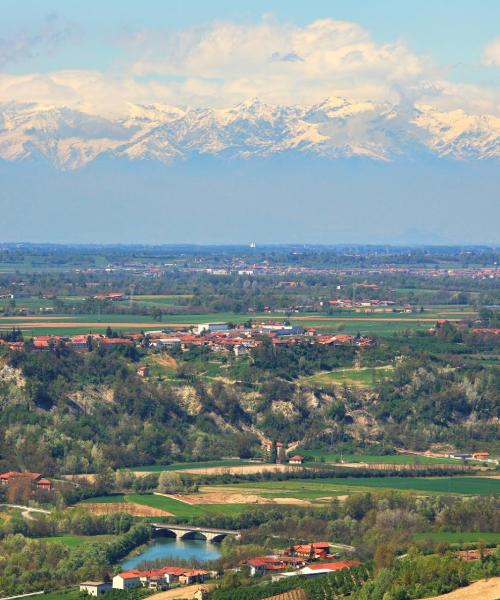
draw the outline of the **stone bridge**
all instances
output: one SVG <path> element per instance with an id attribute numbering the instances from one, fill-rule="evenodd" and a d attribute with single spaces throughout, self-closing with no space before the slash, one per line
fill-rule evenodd
<path id="1" fill-rule="evenodd" d="M 200 527 L 185 525 L 176 525 L 164 523 L 152 523 L 153 531 L 155 533 L 163 532 L 178 539 L 191 539 L 197 537 L 204 537 L 207 542 L 220 542 L 225 537 L 229 535 L 239 536 L 241 532 L 237 530 L 215 529 L 217 528 Z"/>

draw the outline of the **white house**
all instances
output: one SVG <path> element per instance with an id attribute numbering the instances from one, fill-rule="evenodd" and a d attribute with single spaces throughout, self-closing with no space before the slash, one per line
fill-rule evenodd
<path id="1" fill-rule="evenodd" d="M 111 583 L 99 581 L 99 582 L 86 581 L 80 584 L 80 591 L 86 593 L 91 596 L 98 596 L 110 591 L 112 587 Z"/>
<path id="2" fill-rule="evenodd" d="M 117 589 L 124 590 L 139 586 L 141 585 L 140 572 L 132 571 L 123 572 L 113 577 L 113 581 L 112 585 L 113 589 Z"/>
<path id="3" fill-rule="evenodd" d="M 225 331 L 229 330 L 229 324 L 224 322 L 213 322 L 211 323 L 204 323 L 198 324 L 195 330 L 198 335 L 202 335 L 203 333 L 210 332 L 221 331 Z"/>

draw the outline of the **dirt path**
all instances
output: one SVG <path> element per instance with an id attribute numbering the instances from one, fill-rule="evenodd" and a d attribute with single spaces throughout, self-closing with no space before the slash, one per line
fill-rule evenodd
<path id="1" fill-rule="evenodd" d="M 0 504 L 0 506 L 5 506 L 11 508 L 22 510 L 22 516 L 27 519 L 34 520 L 34 518 L 31 513 L 35 513 L 48 515 L 51 514 L 51 511 L 44 509 L 31 507 L 23 505 L 9 504 L 3 503 L 5 504 Z"/>
<path id="2" fill-rule="evenodd" d="M 209 590 L 213 588 L 216 585 L 212 583 L 206 583 L 202 584 L 198 584 L 192 585 L 170 590 L 149 596 L 150 599 L 155 600 L 192 600 L 196 592 L 201 588 Z"/>
<path id="3" fill-rule="evenodd" d="M 461 588 L 449 593 L 425 599 L 428 600 L 498 600 L 500 597 L 500 577 L 492 577 L 494 578 L 480 580 L 468 586 Z"/>

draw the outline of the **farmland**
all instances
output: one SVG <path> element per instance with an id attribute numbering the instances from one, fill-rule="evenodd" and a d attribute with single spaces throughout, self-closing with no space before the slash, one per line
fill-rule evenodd
<path id="1" fill-rule="evenodd" d="M 356 478 L 333 478 L 313 480 L 291 480 L 282 482 L 244 483 L 238 486 L 231 485 L 228 489 L 271 497 L 286 497 L 303 499 L 318 502 L 333 497 L 377 490 L 394 490 L 414 492 L 433 495 L 469 495 L 500 494 L 500 480 L 496 479 L 480 477 L 435 477 L 431 478 L 415 477 L 364 477 Z"/>
<path id="2" fill-rule="evenodd" d="M 323 372 L 317 373 L 311 376 L 301 378 L 301 382 L 305 384 L 321 386 L 342 385 L 342 384 L 359 387 L 372 387 L 378 384 L 382 379 L 390 374 L 393 369 L 391 365 L 383 367 L 352 369 L 337 369 L 327 372 Z"/>
<path id="3" fill-rule="evenodd" d="M 41 315 L 0 317 L 0 330 L 19 327 L 26 336 L 37 335 L 75 335 L 93 332 L 104 332 L 108 325 L 130 331 L 167 328 L 184 327 L 211 321 L 225 321 L 235 323 L 242 323 L 249 319 L 247 315 L 227 312 L 201 314 L 164 314 L 162 321 L 154 321 L 150 315 L 140 315 L 132 313 L 116 314 L 83 314 L 59 315 L 55 313 Z M 438 319 L 456 320 L 476 314 L 468 306 L 461 311 L 439 307 L 422 313 L 406 314 L 388 312 L 384 313 L 361 313 L 344 311 L 336 315 L 328 316 L 318 313 L 299 315 L 292 315 L 288 318 L 292 324 L 307 327 L 312 327 L 325 332 L 343 332 L 349 334 L 358 334 L 389 335 L 400 330 L 423 330 L 428 328 Z M 166 295 L 140 297 L 134 301 L 149 306 L 170 307 L 177 297 L 187 299 L 189 295 L 185 294 L 180 296 Z M 21 298 L 16 304 L 16 308 L 27 308 L 37 313 L 39 309 L 52 306 L 52 300 L 33 298 Z M 284 315 L 269 313 L 255 313 L 252 318 L 265 321 L 282 319 Z M 72 297 L 76 301 L 82 301 L 83 297 Z M 64 299 L 69 302 L 71 296 Z"/>
<path id="4" fill-rule="evenodd" d="M 73 548 L 92 543 L 100 543 L 110 541 L 114 537 L 110 535 L 97 535 L 93 536 L 81 535 L 69 535 L 56 535 L 56 536 L 37 538 L 41 541 L 45 541 L 51 543 L 61 543 L 68 547 Z"/>
<path id="5" fill-rule="evenodd" d="M 147 465 L 139 467 L 133 467 L 132 471 L 139 472 L 150 472 L 173 471 L 181 471 L 191 469 L 221 468 L 226 467 L 253 465 L 256 463 L 234 459 L 226 459 L 224 460 L 219 460 L 199 462 L 176 463 L 168 465 Z"/>
<path id="6" fill-rule="evenodd" d="M 334 463 L 340 463 L 341 459 L 345 463 L 391 464 L 399 465 L 404 464 L 410 465 L 413 464 L 460 464 L 456 459 L 435 457 L 413 454 L 399 454 L 381 455 L 359 454 L 350 454 L 317 450 L 300 450 L 300 451 L 303 456 L 317 462 Z"/>
<path id="7" fill-rule="evenodd" d="M 244 504 L 201 504 L 191 505 L 174 498 L 160 495 L 132 493 L 131 494 L 106 496 L 91 498 L 80 503 L 83 505 L 90 503 L 133 503 L 168 512 L 177 517 L 188 519 L 202 516 L 208 513 L 212 513 L 228 515 L 238 514 L 249 507 Z"/>

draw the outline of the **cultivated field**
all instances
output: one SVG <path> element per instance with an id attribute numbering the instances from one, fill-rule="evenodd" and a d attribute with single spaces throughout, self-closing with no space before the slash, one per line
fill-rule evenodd
<path id="1" fill-rule="evenodd" d="M 381 382 L 383 378 L 389 376 L 394 367 L 388 365 L 381 367 L 353 369 L 342 368 L 330 371 L 317 373 L 313 375 L 301 378 L 300 381 L 305 384 L 320 386 L 340 385 L 344 384 L 357 387 L 371 387 L 376 385 Z"/>
<path id="2" fill-rule="evenodd" d="M 498 600 L 500 597 L 500 577 L 494 577 L 478 581 L 468 586 L 461 588 L 449 593 L 425 599 L 428 600 Z"/>
<path id="3" fill-rule="evenodd" d="M 303 499 L 322 503 L 338 497 L 361 492 L 376 490 L 392 490 L 409 491 L 421 494 L 436 495 L 472 495 L 495 494 L 500 493 L 500 480 L 486 477 L 434 477 L 430 478 L 416 477 L 361 477 L 333 478 L 310 480 L 297 480 L 244 483 L 240 485 L 212 486 L 210 490 L 223 492 L 255 494 L 265 497 L 289 499 L 294 498 Z"/>
<path id="4" fill-rule="evenodd" d="M 91 332 L 103 332 L 109 324 L 113 328 L 131 331 L 139 331 L 145 329 L 153 329 L 187 327 L 208 321 L 222 321 L 241 323 L 248 319 L 248 315 L 229 313 L 213 313 L 209 314 L 190 314 L 164 315 L 163 321 L 153 321 L 150 315 L 120 314 L 109 314 L 43 315 L 0 317 L 0 329 L 10 329 L 14 326 L 21 328 L 27 337 L 33 333 L 40 335 L 73 335 Z M 321 331 L 342 331 L 346 333 L 359 333 L 382 335 L 387 335 L 400 330 L 428 329 L 438 319 L 446 318 L 452 321 L 477 314 L 467 306 L 462 310 L 454 308 L 444 307 L 431 309 L 423 313 L 407 314 L 389 312 L 385 313 L 367 313 L 345 312 L 330 316 L 315 313 L 290 316 L 290 323 L 307 327 L 315 327 Z M 51 306 L 51 301 L 36 298 L 20 299 L 16 307 L 30 309 L 36 312 L 39 308 Z M 157 305 L 169 306 L 169 302 L 180 296 L 157 296 L 140 297 L 140 301 L 149 305 Z M 252 315 L 253 320 L 283 320 L 284 314 L 265 313 Z M 83 298 L 72 298 L 76 301 Z"/>
<path id="5" fill-rule="evenodd" d="M 460 465 L 461 461 L 444 457 L 435 457 L 422 455 L 410 454 L 377 455 L 361 454 L 347 454 L 336 452 L 330 452 L 319 450 L 306 450 L 298 449 L 299 453 L 315 462 L 305 463 L 306 466 L 323 462 L 329 464 L 336 464 L 341 462 L 349 464 L 354 464 L 358 463 L 365 464 L 377 464 L 412 465 L 425 464 L 434 465 L 439 464 Z"/>

